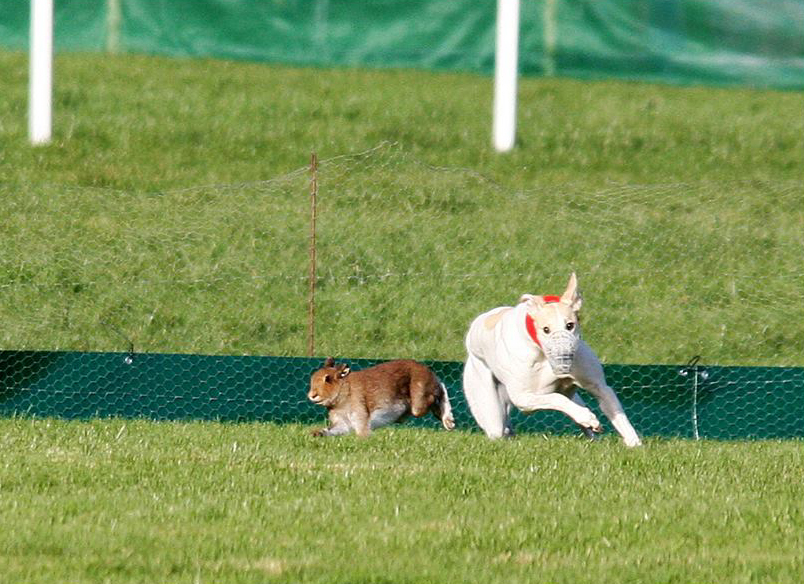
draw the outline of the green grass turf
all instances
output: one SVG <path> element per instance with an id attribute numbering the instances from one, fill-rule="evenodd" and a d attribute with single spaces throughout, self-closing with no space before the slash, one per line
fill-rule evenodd
<path id="1" fill-rule="evenodd" d="M 589 443 L 581 439 L 524 435 L 512 440 L 492 442 L 477 434 L 396 427 L 379 430 L 369 438 L 313 439 L 309 427 L 258 424 L 170 423 L 113 420 L 85 422 L 9 419 L 0 421 L 0 521 L 0 574 L 8 582 L 322 582 L 600 582 L 798 582 L 804 565 L 804 535 L 801 529 L 804 461 L 800 442 L 701 442 L 653 440 L 638 450 L 627 450 L 613 437 Z"/>
<path id="2" fill-rule="evenodd" d="M 50 183 L 146 190 L 268 179 L 304 165 L 313 149 L 323 158 L 364 150 L 384 140 L 397 141 L 432 164 L 471 167 L 510 187 L 585 185 L 599 188 L 613 181 L 631 184 L 746 179 L 799 180 L 803 148 L 802 93 L 744 89 L 678 88 L 640 83 L 523 79 L 520 90 L 517 150 L 499 157 L 490 146 L 491 80 L 482 76 L 401 71 L 295 69 L 224 61 L 100 55 L 60 55 L 56 57 L 55 138 L 51 146 L 35 149 L 26 148 L 27 59 L 24 54 L 1 52 L 0 67 L 5 86 L 0 101 L 0 135 L 4 143 L 1 180 L 31 184 Z"/>
<path id="3" fill-rule="evenodd" d="M 804 151 L 801 93 L 562 80 L 522 80 L 517 150 L 501 157 L 490 148 L 491 81 L 480 76 L 415 72 L 299 69 L 216 61 L 82 55 L 57 55 L 54 144 L 32 149 L 26 143 L 26 56 L 0 52 L 0 193 L 4 202 L 0 265 L 1 348 L 126 349 L 125 335 L 142 351 L 297 354 L 305 351 L 307 178 L 303 175 L 259 184 L 303 166 L 313 150 L 323 159 L 397 143 L 367 158 L 343 159 L 322 165 L 319 334 L 320 350 L 348 356 L 405 356 L 461 359 L 461 336 L 472 315 L 526 292 L 559 292 L 569 267 L 577 267 L 586 298 L 585 335 L 608 362 L 678 362 L 699 351 L 709 362 L 802 365 L 801 167 Z M 802 452 L 800 442 L 731 443 L 650 441 L 639 451 L 626 451 L 613 436 L 591 445 L 577 439 L 528 436 L 494 444 L 476 433 L 397 428 L 378 432 L 369 440 L 312 441 L 305 427 L 100 421 L 74 422 L 0 420 L 0 573 L 6 581 L 331 582 L 799 582 L 802 567 Z"/>
<path id="4" fill-rule="evenodd" d="M 472 317 L 489 308 L 513 302 L 522 293 L 560 293 L 570 270 L 577 270 L 585 297 L 584 334 L 605 362 L 680 363 L 699 353 L 707 364 L 804 365 L 804 279 L 799 266 L 804 234 L 801 200 L 804 122 L 802 93 L 526 78 L 521 82 L 517 150 L 501 156 L 490 147 L 491 80 L 487 77 L 427 72 L 299 69 L 220 61 L 96 55 L 60 55 L 56 57 L 55 136 L 51 146 L 32 148 L 26 142 L 26 57 L 5 51 L 0 57 L 4 90 L 0 96 L 0 190 L 5 210 L 1 265 L 0 347 L 124 351 L 130 338 L 138 351 L 297 355 L 306 353 L 308 180 L 304 173 L 264 183 L 304 166 L 313 150 L 321 157 L 318 257 L 317 353 L 351 357 L 463 358 L 462 337 Z M 374 149 L 364 157 L 340 156 Z"/>

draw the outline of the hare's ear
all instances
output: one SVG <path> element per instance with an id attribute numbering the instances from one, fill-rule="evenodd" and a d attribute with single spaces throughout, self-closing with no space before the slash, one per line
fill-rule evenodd
<path id="1" fill-rule="evenodd" d="M 338 374 L 338 378 L 341 379 L 345 378 L 351 371 L 350 367 L 347 365 L 342 365 L 339 370 Z"/>
<path id="2" fill-rule="evenodd" d="M 333 367 L 335 364 L 334 358 L 332 357 L 327 357 L 324 363 L 324 367 Z"/>
<path id="3" fill-rule="evenodd" d="M 561 302 L 569 305 L 576 314 L 580 309 L 582 304 L 582 298 L 578 287 L 576 274 L 573 272 L 570 277 L 567 287 L 561 298 Z"/>

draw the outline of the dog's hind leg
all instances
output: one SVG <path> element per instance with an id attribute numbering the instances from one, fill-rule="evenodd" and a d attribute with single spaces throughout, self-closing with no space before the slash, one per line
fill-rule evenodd
<path id="1" fill-rule="evenodd" d="M 480 427 L 489 438 L 500 438 L 506 435 L 505 429 L 508 424 L 507 405 L 502 400 L 496 386 L 496 381 L 490 369 L 478 358 L 469 353 L 463 372 L 463 388 L 470 411 Z"/>
<path id="2" fill-rule="evenodd" d="M 504 385 L 495 378 L 495 382 L 499 400 L 502 405 L 503 411 L 503 435 L 506 437 L 513 437 L 515 433 L 512 426 L 511 419 L 511 414 L 513 406 Z"/>

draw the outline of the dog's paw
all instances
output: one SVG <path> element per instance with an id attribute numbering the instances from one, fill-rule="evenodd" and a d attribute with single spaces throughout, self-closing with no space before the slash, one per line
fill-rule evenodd
<path id="1" fill-rule="evenodd" d="M 643 444 L 638 436 L 635 435 L 631 437 L 624 438 L 624 442 L 627 447 L 635 447 L 640 446 Z"/>
<path id="2" fill-rule="evenodd" d="M 592 432 L 599 433 L 603 431 L 602 425 L 594 413 L 587 409 L 584 418 L 577 421 L 582 427 L 590 429 Z"/>
<path id="3" fill-rule="evenodd" d="M 590 441 L 594 441 L 598 439 L 598 434 L 593 431 L 589 428 L 583 427 L 581 427 L 582 432 L 586 439 Z"/>

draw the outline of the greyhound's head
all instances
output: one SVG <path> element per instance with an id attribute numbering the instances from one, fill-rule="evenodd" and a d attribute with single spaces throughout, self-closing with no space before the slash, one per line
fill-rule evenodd
<path id="1" fill-rule="evenodd" d="M 578 315 L 582 302 L 581 296 L 578 290 L 576 274 L 572 273 L 565 291 L 561 296 L 538 296 L 527 294 L 520 297 L 519 303 L 527 302 L 526 326 L 533 340 L 539 345 L 546 356 L 555 374 L 561 376 L 569 374 L 580 339 L 580 325 Z"/>

